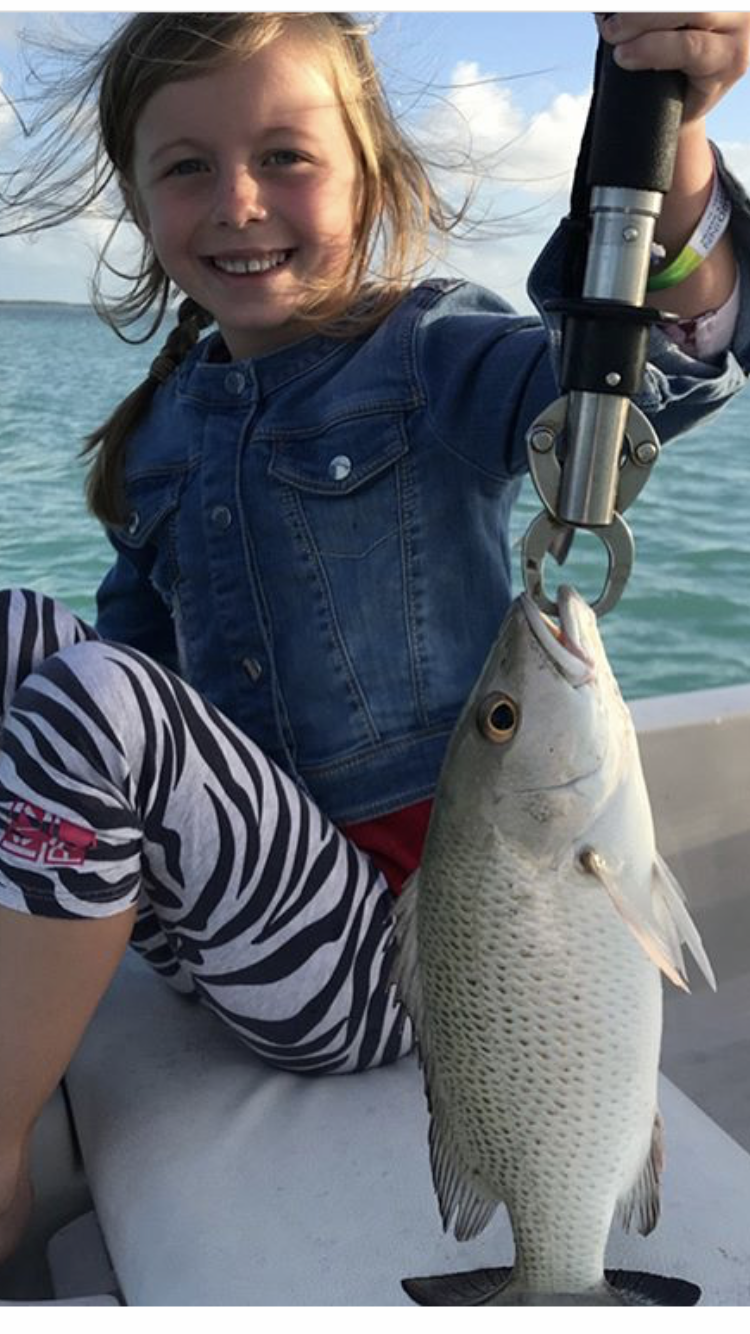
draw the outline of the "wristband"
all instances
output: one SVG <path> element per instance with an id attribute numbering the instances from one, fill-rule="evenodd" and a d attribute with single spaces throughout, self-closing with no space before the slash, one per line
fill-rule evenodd
<path id="1" fill-rule="evenodd" d="M 665 269 L 652 275 L 647 284 L 647 291 L 657 291 L 675 286 L 683 281 L 698 268 L 717 244 L 728 225 L 732 207 L 730 198 L 724 187 L 717 170 L 715 169 L 711 196 L 706 209 L 696 229 L 683 249 Z"/>

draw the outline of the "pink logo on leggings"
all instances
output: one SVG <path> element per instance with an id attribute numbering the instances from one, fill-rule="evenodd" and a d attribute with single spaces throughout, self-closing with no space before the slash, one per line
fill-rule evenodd
<path id="1" fill-rule="evenodd" d="M 47 865 L 69 866 L 83 864 L 88 851 L 96 846 L 97 839 L 95 833 L 44 811 L 41 807 L 24 801 L 16 801 L 11 807 L 11 817 L 0 843 L 0 848 L 4 848 L 17 857 L 33 862 L 42 862 Z"/>

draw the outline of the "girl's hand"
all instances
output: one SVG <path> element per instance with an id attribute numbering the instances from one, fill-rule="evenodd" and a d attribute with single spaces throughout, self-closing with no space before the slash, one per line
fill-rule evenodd
<path id="1" fill-rule="evenodd" d="M 595 15 L 600 34 L 606 42 L 614 46 L 616 62 L 627 70 L 665 69 L 682 71 L 688 79 L 682 123 L 700 120 L 745 73 L 750 62 L 750 13 L 622 13 L 607 16 L 600 14 Z"/>

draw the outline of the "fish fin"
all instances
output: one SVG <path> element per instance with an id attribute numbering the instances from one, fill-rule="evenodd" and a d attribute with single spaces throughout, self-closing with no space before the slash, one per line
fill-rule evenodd
<path id="1" fill-rule="evenodd" d="M 438 1084 L 430 1077 L 429 1061 L 425 1061 L 425 1088 L 431 1116 L 429 1135 L 430 1158 L 433 1181 L 444 1229 L 447 1233 L 451 1225 L 458 1241 L 470 1240 L 482 1232 L 494 1214 L 500 1202 L 496 1196 L 487 1194 L 465 1166 L 453 1138 L 446 1130 L 447 1120 L 441 1113 L 441 1101 Z"/>
<path id="2" fill-rule="evenodd" d="M 418 1039 L 422 1025 L 422 993 L 419 973 L 417 939 L 417 907 L 419 887 L 419 871 L 417 870 L 408 878 L 395 902 L 394 911 L 394 949 L 391 967 L 391 980 L 395 985 L 397 997 L 406 1009 L 411 1019 Z"/>
<path id="3" fill-rule="evenodd" d="M 711 988 L 716 992 L 717 988 L 715 976 L 698 931 L 689 913 L 684 893 L 676 878 L 664 860 L 657 853 L 654 867 L 652 889 L 654 912 L 661 923 L 670 922 L 679 942 L 687 946 Z"/>
<path id="4" fill-rule="evenodd" d="M 488 1299 L 499 1294 L 509 1281 L 513 1270 L 509 1268 L 483 1269 L 426 1277 L 416 1277 L 402 1280 L 402 1287 L 416 1304 L 428 1306 L 485 1305 Z"/>
<path id="5" fill-rule="evenodd" d="M 637 1229 L 641 1235 L 646 1236 L 656 1227 L 660 1212 L 660 1180 L 664 1167 L 664 1124 L 660 1113 L 657 1109 L 653 1126 L 649 1150 L 643 1167 L 634 1185 L 618 1202 L 616 1215 L 623 1228 L 630 1230 L 634 1215 L 637 1220 Z"/>
<path id="6" fill-rule="evenodd" d="M 428 1306 L 473 1306 L 516 1305 L 520 1306 L 645 1305 L 692 1306 L 699 1302 L 702 1289 L 689 1281 L 647 1273 L 606 1269 L 603 1282 L 586 1292 L 566 1293 L 543 1293 L 530 1290 L 513 1278 L 513 1271 L 508 1268 L 478 1270 L 402 1280 L 402 1288 L 416 1304 Z"/>
<path id="7" fill-rule="evenodd" d="M 609 1288 L 615 1292 L 623 1305 L 646 1305 L 691 1306 L 697 1305 L 702 1295 L 700 1287 L 687 1280 L 673 1277 L 663 1277 L 652 1273 L 606 1270 L 605 1275 Z"/>
<path id="8" fill-rule="evenodd" d="M 419 871 L 407 881 L 395 905 L 395 947 L 391 973 L 398 997 L 411 1017 L 415 1032 L 430 1117 L 429 1142 L 431 1170 L 444 1230 L 448 1230 L 455 1215 L 453 1227 L 457 1239 L 464 1240 L 476 1236 L 484 1229 L 498 1206 L 497 1197 L 490 1198 L 475 1183 L 470 1172 L 461 1161 L 458 1149 L 447 1129 L 450 1120 L 444 1113 L 439 1083 L 430 1055 L 419 967 L 417 933 L 417 913 L 419 890 Z"/>
<path id="9" fill-rule="evenodd" d="M 652 923 L 643 919 L 629 903 L 619 887 L 616 875 L 603 857 L 592 848 L 587 848 L 581 855 L 580 861 L 583 868 L 598 879 L 607 892 L 615 907 L 636 939 L 652 962 L 680 989 L 690 991 L 684 972 L 681 951 L 676 958 L 671 941 L 660 936 Z"/>

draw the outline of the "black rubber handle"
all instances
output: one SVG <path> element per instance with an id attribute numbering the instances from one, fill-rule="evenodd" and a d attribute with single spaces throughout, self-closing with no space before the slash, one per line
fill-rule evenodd
<path id="1" fill-rule="evenodd" d="M 667 193 L 671 186 L 686 85 L 685 75 L 676 71 L 626 71 L 615 63 L 611 44 L 601 42 L 600 69 L 594 111 L 592 139 L 587 174 L 587 185 L 623 187 Z"/>

